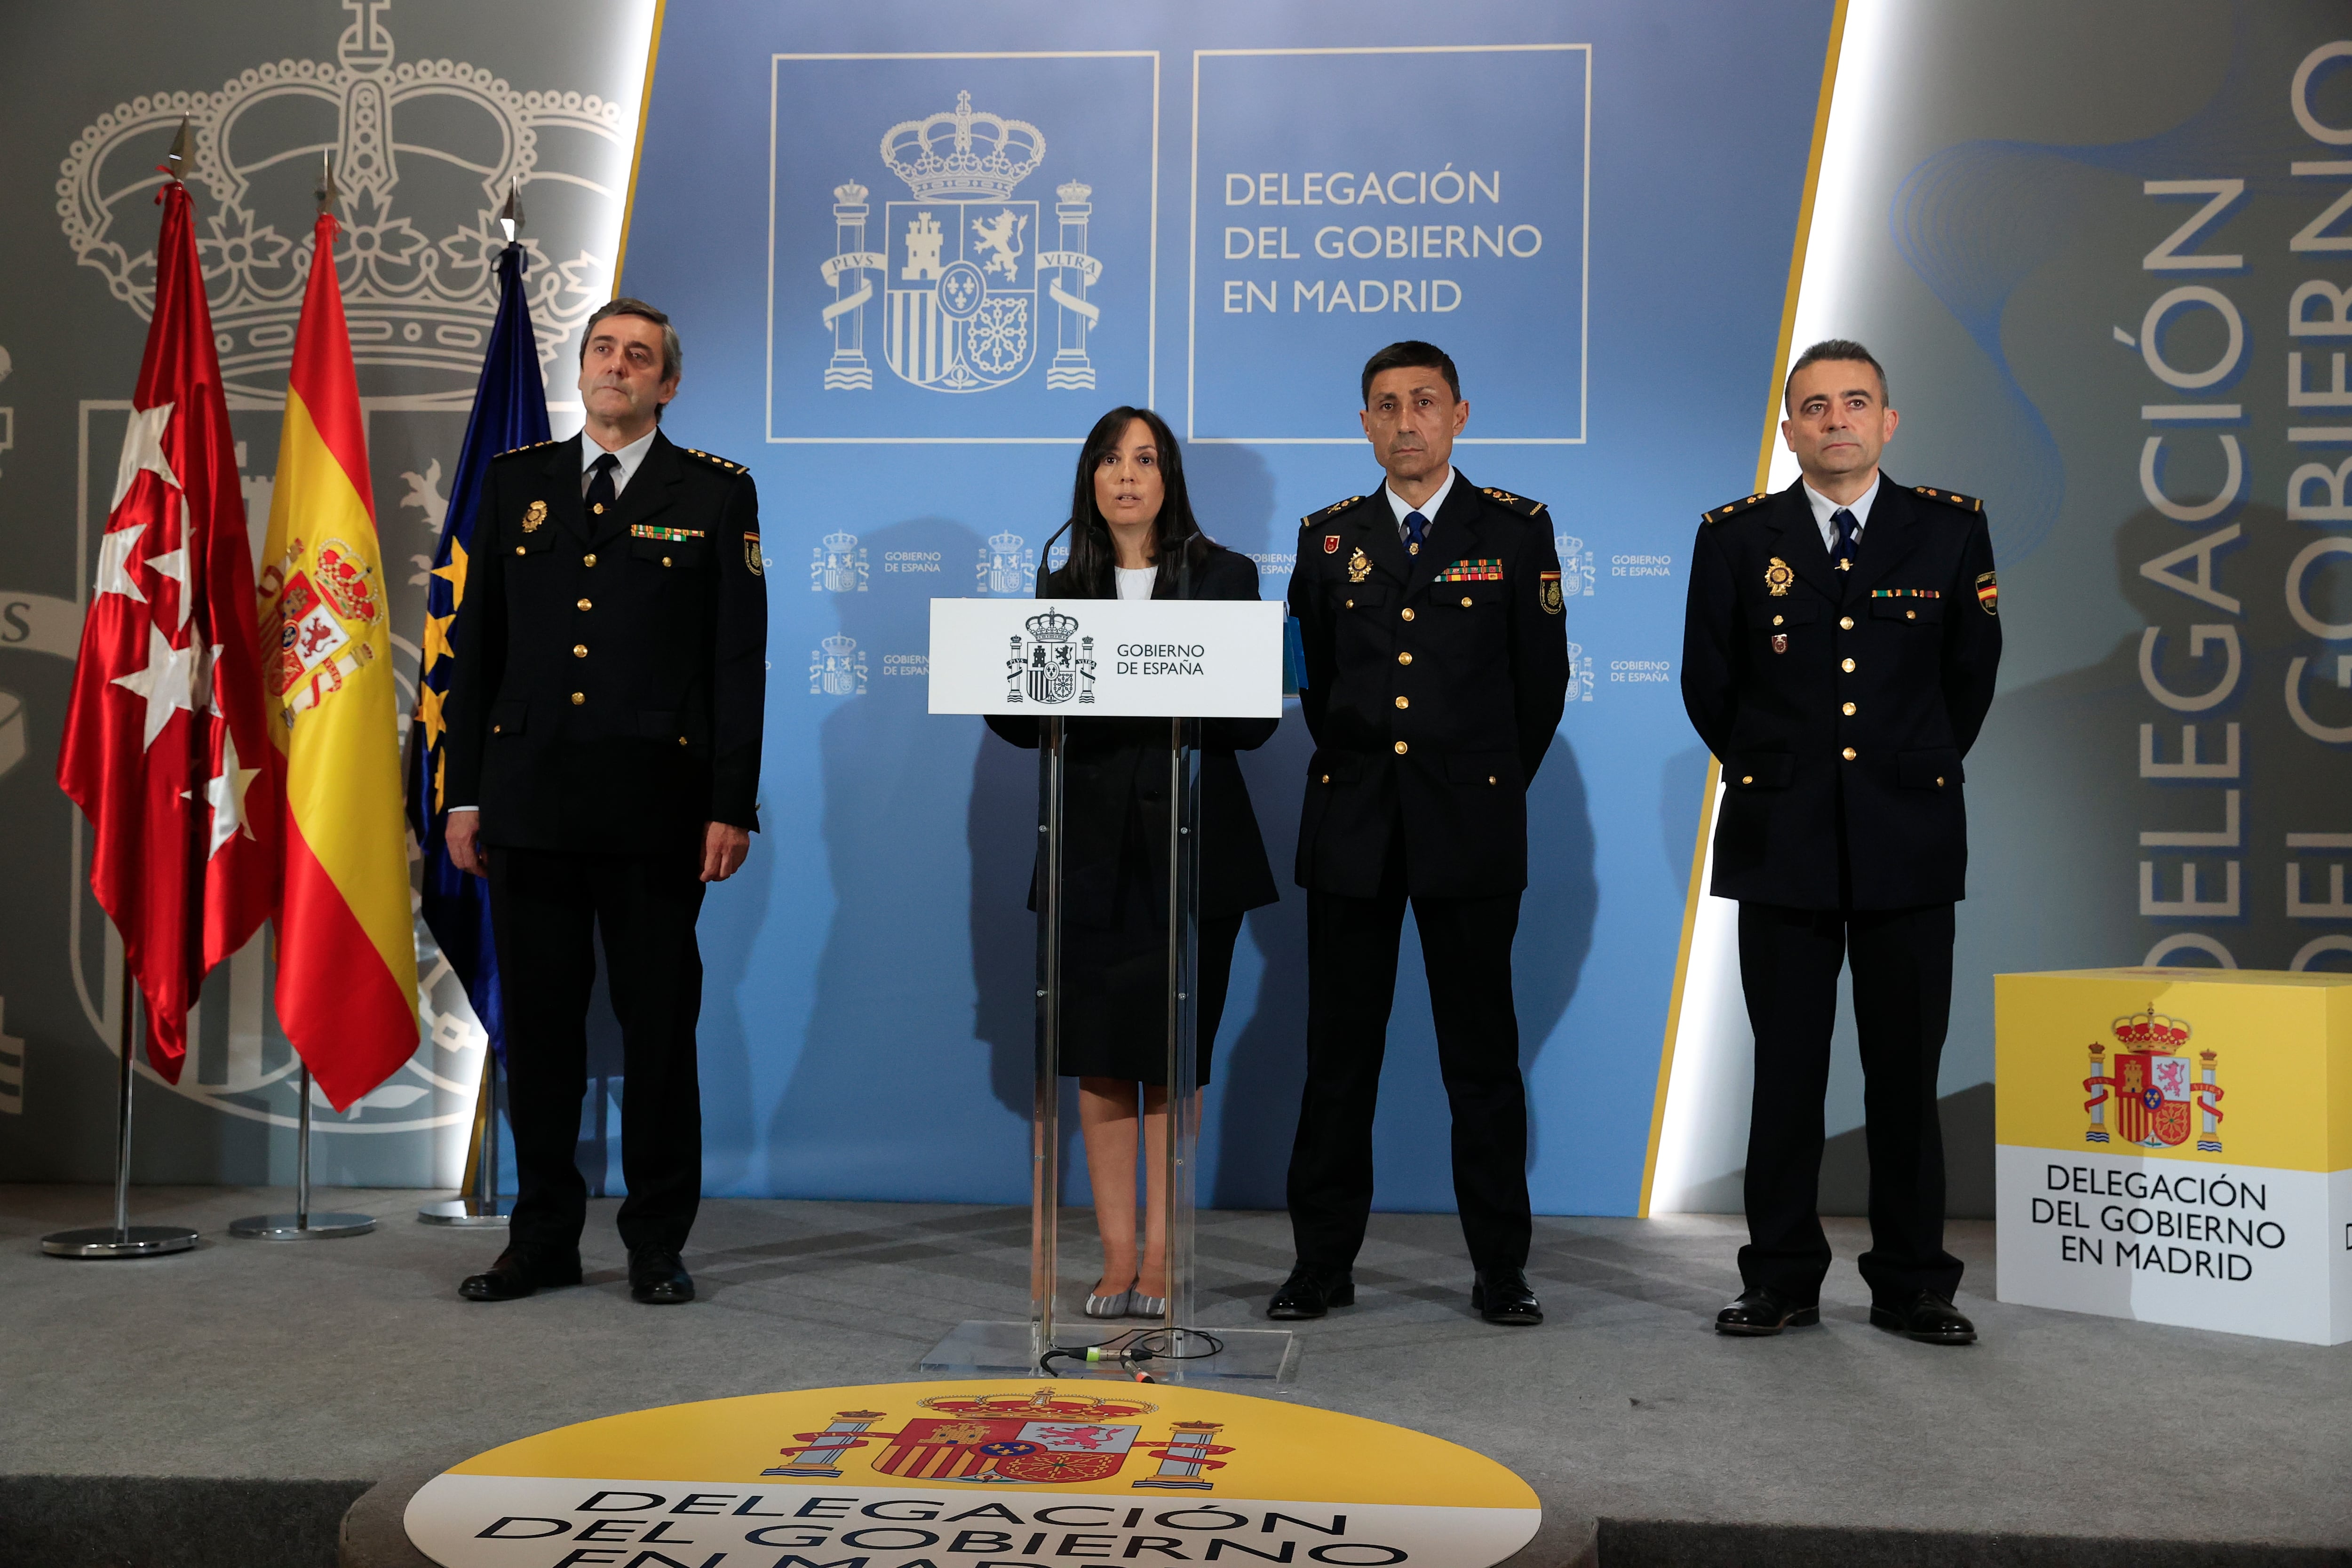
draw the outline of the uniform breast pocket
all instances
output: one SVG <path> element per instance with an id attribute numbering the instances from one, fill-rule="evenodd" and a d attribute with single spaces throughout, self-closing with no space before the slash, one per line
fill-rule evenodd
<path id="1" fill-rule="evenodd" d="M 1773 632 L 1794 626 L 1806 626 L 1817 621 L 1821 606 L 1811 602 L 1792 599 L 1784 603 L 1770 602 L 1748 607 L 1747 620 L 1749 629 Z"/>
<path id="2" fill-rule="evenodd" d="M 1507 584 L 1498 580 L 1449 581 L 1440 578 L 1432 587 L 1433 597 L 1439 606 L 1465 611 L 1490 610 L 1503 606 L 1507 598 Z"/>
<path id="3" fill-rule="evenodd" d="M 1939 626 L 1944 615 L 1940 597 L 1930 597 L 1898 591 L 1881 596 L 1874 595 L 1871 603 L 1871 616 L 1875 622 L 1892 622 L 1924 626 Z"/>
<path id="4" fill-rule="evenodd" d="M 631 553 L 639 562 L 657 569 L 675 571 L 707 570 L 712 559 L 710 542 L 707 537 L 697 536 L 683 539 L 637 538 L 632 540 Z"/>
<path id="5" fill-rule="evenodd" d="M 1385 584 L 1370 582 L 1360 584 L 1348 584 L 1343 582 L 1334 585 L 1333 597 L 1342 611 L 1360 611 L 1383 607 L 1389 603 L 1390 590 Z"/>

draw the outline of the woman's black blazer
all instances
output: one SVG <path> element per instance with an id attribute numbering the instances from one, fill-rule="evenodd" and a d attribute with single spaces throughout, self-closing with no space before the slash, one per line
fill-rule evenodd
<path id="1" fill-rule="evenodd" d="M 1145 870 L 1155 896 L 1164 908 L 1169 804 L 1170 723 L 1157 719 L 1075 718 L 1066 721 L 1067 757 L 1065 802 L 1064 887 L 1066 919 L 1104 929 L 1118 921 L 1119 858 L 1132 811 L 1139 811 L 1146 831 Z M 1235 752 L 1261 746 L 1276 731 L 1279 719 L 1220 719 L 1202 721 L 1201 803 L 1201 917 L 1217 920 L 1276 902 L 1279 897 Z M 1192 599 L 1257 600 L 1257 564 L 1247 556 L 1214 545 L 1191 574 Z M 988 715 L 985 721 L 997 736 L 1030 751 L 1037 748 L 1039 719 L 1017 715 Z M 1045 596 L 1083 597 L 1049 578 Z M 1153 597 L 1176 597 L 1164 575 Z"/>

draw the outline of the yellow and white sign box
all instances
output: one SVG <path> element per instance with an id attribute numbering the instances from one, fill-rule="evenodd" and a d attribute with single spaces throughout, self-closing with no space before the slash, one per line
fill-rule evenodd
<path id="1" fill-rule="evenodd" d="M 1082 1568 L 1082 1563 L 1278 1563 L 1304 1568 L 1488 1568 L 1524 1547 L 1541 1521 L 1540 1504 L 1529 1486 L 1492 1458 L 1422 1433 L 1336 1412 L 1181 1385 L 1027 1380 L 868 1385 L 761 1394 L 664 1407 L 586 1422 L 496 1448 L 433 1479 L 412 1498 L 404 1521 L 412 1542 L 442 1568 Z"/>
<path id="2" fill-rule="evenodd" d="M 2352 974 L 2187 969 L 2115 969 L 1996 976 L 1998 1273 L 2001 1300 L 2325 1344 L 2352 1341 Z"/>

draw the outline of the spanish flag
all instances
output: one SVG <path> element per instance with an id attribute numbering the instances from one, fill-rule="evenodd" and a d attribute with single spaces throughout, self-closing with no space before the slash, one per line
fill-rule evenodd
<path id="1" fill-rule="evenodd" d="M 391 663 L 385 584 L 373 508 L 362 408 L 333 258 L 336 220 L 322 211 L 295 345 L 259 591 L 270 733 L 285 766 L 284 889 L 278 922 L 277 1011 L 287 1036 L 332 1104 L 344 1110 L 399 1069 L 418 1047 L 417 980 L 401 781 L 399 702 Z"/>

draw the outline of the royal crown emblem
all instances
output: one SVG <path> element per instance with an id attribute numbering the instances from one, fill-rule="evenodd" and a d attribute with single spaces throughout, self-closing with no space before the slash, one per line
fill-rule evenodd
<path id="1" fill-rule="evenodd" d="M 1025 635 L 1013 634 L 1007 664 L 1008 701 L 1058 705 L 1076 700 L 1082 705 L 1093 703 L 1097 665 L 1092 654 L 1094 637 L 1078 636 L 1080 626 L 1077 617 L 1057 609 L 1049 609 L 1024 621 Z"/>
<path id="2" fill-rule="evenodd" d="M 840 593 L 864 592 L 868 590 L 869 566 L 867 552 L 860 546 L 858 537 L 843 530 L 825 535 L 813 550 L 811 566 L 811 588 L 813 592 Z"/>
<path id="3" fill-rule="evenodd" d="M 336 258 L 355 362 L 448 373 L 451 389 L 470 397 L 499 300 L 496 258 L 508 241 L 495 216 L 509 190 L 542 173 L 561 175 L 543 201 L 562 207 L 566 230 L 614 217 L 621 196 L 588 177 L 591 169 L 543 165 L 543 141 L 625 144 L 620 105 L 578 92 L 519 90 L 491 69 L 448 60 L 398 61 L 385 16 L 392 0 L 342 0 L 352 16 L 331 62 L 286 59 L 245 70 L 214 93 L 177 91 L 131 100 L 83 128 L 59 167 L 58 214 L 79 262 L 102 273 L 112 293 L 144 319 L 152 314 L 154 264 L 150 208 L 156 146 L 187 117 L 194 142 L 185 181 L 202 191 L 200 248 L 226 387 L 232 394 L 273 400 L 282 395 L 313 246 L 308 222 L 321 153 L 331 158 L 348 247 Z M 543 367 L 563 359 L 562 342 L 608 294 L 609 263 L 583 250 L 557 264 L 530 238 L 529 302 Z"/>
<path id="4" fill-rule="evenodd" d="M 838 634 L 824 638 L 819 648 L 812 653 L 810 667 L 810 695 L 853 696 L 865 693 L 868 676 L 868 660 L 853 637 Z"/>
<path id="5" fill-rule="evenodd" d="M 990 537 L 978 552 L 977 588 L 982 595 L 1021 595 L 1034 592 L 1035 570 L 1034 552 L 1021 535 L 1006 531 Z"/>
<path id="6" fill-rule="evenodd" d="M 915 1403 L 926 1415 L 908 1417 L 896 1433 L 873 1429 L 888 1413 L 866 1409 L 840 1411 L 823 1431 L 798 1433 L 779 1453 L 784 1463 L 762 1470 L 763 1478 L 839 1479 L 859 1457 L 872 1471 L 907 1480 L 989 1486 L 1091 1483 L 1115 1479 L 1135 1458 L 1157 1461 L 1157 1467 L 1128 1483 L 1138 1490 L 1212 1491 L 1217 1484 L 1203 1475 L 1225 1467 L 1217 1457 L 1234 1450 L 1214 1441 L 1222 1424 L 1197 1420 L 1165 1421 L 1167 1436 L 1153 1437 L 1141 1421 L 1158 1407 L 1139 1400 L 1108 1400 L 1045 1387 L 1028 1394 L 927 1397 Z"/>
<path id="7" fill-rule="evenodd" d="M 986 391 L 1011 384 L 1028 371 L 1036 354 L 1041 315 L 1040 289 L 1055 308 L 1055 353 L 1045 377 L 1048 389 L 1092 389 L 1096 382 L 1085 342 L 1101 312 L 1085 295 L 1100 276 L 1100 264 L 1086 253 L 1092 187 L 1073 181 L 1057 187 L 1055 247 L 1045 249 L 1039 202 L 1013 200 L 1014 190 L 1045 158 L 1045 138 L 1034 124 L 972 109 L 970 91 L 961 91 L 954 110 L 893 125 L 880 142 L 883 163 L 905 183 L 913 199 L 885 204 L 879 249 L 868 249 L 869 191 L 853 179 L 833 190 L 837 253 L 822 264 L 819 275 L 835 298 L 820 312 L 835 342 L 823 377 L 827 391 L 871 390 L 873 374 L 865 350 L 866 313 L 879 273 L 885 296 L 883 355 L 891 371 L 914 385 L 950 394 Z"/>
<path id="8" fill-rule="evenodd" d="M 2089 1123 L 2084 1135 L 2086 1143 L 2110 1142 L 2105 1112 L 2111 1102 L 2116 1109 L 2116 1131 L 2125 1142 L 2159 1150 L 2188 1142 L 2195 1119 L 2202 1118 L 2196 1149 L 2201 1152 L 2222 1152 L 2217 1127 L 2224 1116 L 2218 1104 L 2224 1092 L 2217 1084 L 2217 1052 L 2200 1050 L 2194 1068 L 2184 1050 L 2193 1033 L 2189 1023 L 2158 1014 L 2151 1004 L 2144 1013 L 2126 1016 L 2111 1022 L 2110 1032 L 2118 1047 L 2110 1068 L 2105 1064 L 2106 1046 L 2095 1041 L 2089 1047 L 2091 1076 L 2084 1081 Z"/>

